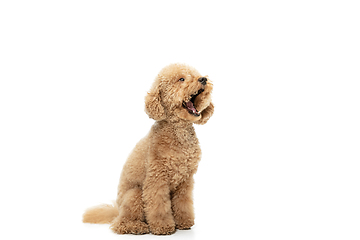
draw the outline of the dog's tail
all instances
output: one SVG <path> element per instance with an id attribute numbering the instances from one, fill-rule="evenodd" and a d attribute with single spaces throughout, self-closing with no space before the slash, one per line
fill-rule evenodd
<path id="1" fill-rule="evenodd" d="M 104 204 L 87 209 L 83 215 L 83 222 L 86 223 L 93 223 L 102 224 L 111 223 L 118 215 L 119 214 L 117 205 L 115 202 L 113 205 L 109 204 Z"/>

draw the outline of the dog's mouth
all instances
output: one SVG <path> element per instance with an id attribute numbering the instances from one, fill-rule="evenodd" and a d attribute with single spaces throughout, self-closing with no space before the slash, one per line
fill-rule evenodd
<path id="1" fill-rule="evenodd" d="M 190 114 L 191 114 L 198 117 L 199 115 L 200 117 L 200 113 L 197 110 L 194 105 L 194 102 L 197 96 L 199 96 L 204 90 L 205 89 L 200 89 L 199 91 L 194 94 L 190 96 L 190 100 L 186 102 L 184 101 L 183 101 L 182 105 L 189 113 Z"/>

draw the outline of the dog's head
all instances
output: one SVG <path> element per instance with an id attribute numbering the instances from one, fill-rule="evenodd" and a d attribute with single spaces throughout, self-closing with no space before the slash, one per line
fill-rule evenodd
<path id="1" fill-rule="evenodd" d="M 199 124 L 205 124 L 213 114 L 214 106 L 211 101 L 211 93 L 213 88 L 213 84 L 209 80 L 207 76 L 200 75 L 197 70 L 189 66 L 182 64 L 171 64 L 160 71 L 145 99 L 145 110 L 148 115 L 155 120 L 174 119 L 178 118 Z"/>

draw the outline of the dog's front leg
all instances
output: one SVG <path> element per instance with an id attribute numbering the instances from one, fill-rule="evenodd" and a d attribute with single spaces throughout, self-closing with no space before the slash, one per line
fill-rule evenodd
<path id="1" fill-rule="evenodd" d="M 178 229 L 190 229 L 194 224 L 194 214 L 192 194 L 193 186 L 193 178 L 191 175 L 191 177 L 179 185 L 176 190 L 172 195 L 172 208 L 175 221 L 177 230 Z"/>
<path id="2" fill-rule="evenodd" d="M 145 210 L 146 220 L 149 225 L 151 233 L 159 235 L 170 234 L 175 233 L 175 224 L 174 219 L 172 214 L 171 205 L 169 185 L 169 180 L 167 174 L 167 172 L 164 168 L 164 164 L 161 164 L 161 161 L 157 161 L 149 164 L 146 177 L 144 184 L 143 194 L 143 198 L 145 205 Z"/>

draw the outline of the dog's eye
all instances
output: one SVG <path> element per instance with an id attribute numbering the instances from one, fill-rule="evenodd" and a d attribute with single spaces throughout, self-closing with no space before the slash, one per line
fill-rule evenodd
<path id="1" fill-rule="evenodd" d="M 180 78 L 179 81 L 184 81 L 185 79 L 184 78 Z"/>

